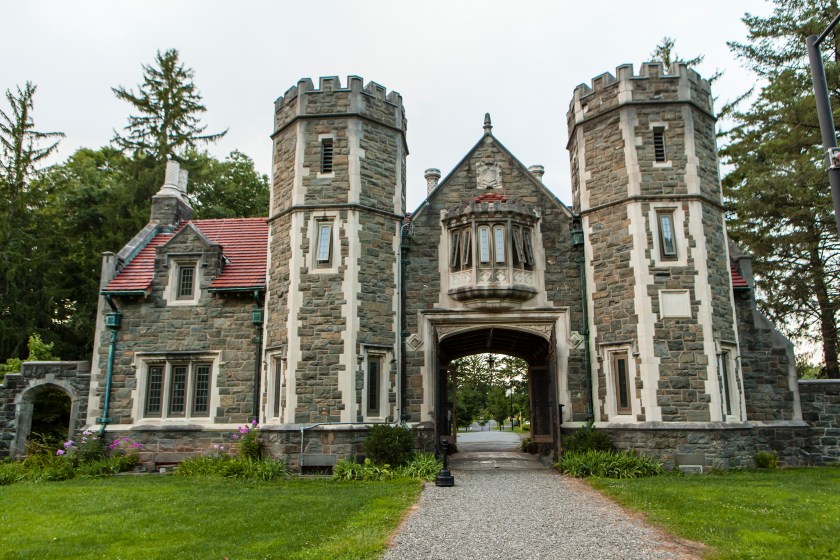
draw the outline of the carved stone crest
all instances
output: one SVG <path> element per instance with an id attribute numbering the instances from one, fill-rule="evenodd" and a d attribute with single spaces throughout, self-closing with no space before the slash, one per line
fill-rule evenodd
<path id="1" fill-rule="evenodd" d="M 477 165 L 477 187 L 480 189 L 485 189 L 500 188 L 502 185 L 502 175 L 500 162 L 479 162 Z"/>

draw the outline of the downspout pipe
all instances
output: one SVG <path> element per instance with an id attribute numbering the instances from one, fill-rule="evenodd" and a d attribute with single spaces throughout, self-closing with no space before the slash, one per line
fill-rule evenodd
<path id="1" fill-rule="evenodd" d="M 101 417 L 96 418 L 96 422 L 101 425 L 98 436 L 103 437 L 108 424 L 112 423 L 112 419 L 109 416 L 111 388 L 113 375 L 113 368 L 115 357 L 115 349 L 117 337 L 117 332 L 120 328 L 122 315 L 117 308 L 110 294 L 107 294 L 106 301 L 112 310 L 106 314 L 106 326 L 109 330 L 109 347 L 106 374 L 106 384 L 104 398 L 103 408 Z"/>
<path id="2" fill-rule="evenodd" d="M 259 423 L 259 409 L 261 390 L 262 357 L 263 333 L 263 304 L 260 298 L 260 290 L 254 290 L 253 294 L 254 296 L 255 307 L 252 313 L 252 323 L 256 328 L 255 349 L 254 382 L 253 405 L 253 419 Z"/>

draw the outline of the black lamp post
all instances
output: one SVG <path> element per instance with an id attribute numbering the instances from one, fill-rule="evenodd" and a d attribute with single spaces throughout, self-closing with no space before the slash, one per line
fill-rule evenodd
<path id="1" fill-rule="evenodd" d="M 819 36 L 814 35 L 807 37 L 806 42 L 812 77 L 818 116 L 828 169 L 828 176 L 832 194 L 837 230 L 840 235 L 840 151 L 837 147 L 836 133 L 833 118 L 822 57 L 819 47 L 822 42 L 840 20 L 839 13 Z"/>

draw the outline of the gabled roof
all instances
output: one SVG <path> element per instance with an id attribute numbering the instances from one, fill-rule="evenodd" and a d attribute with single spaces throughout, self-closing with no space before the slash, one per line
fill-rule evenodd
<path id="1" fill-rule="evenodd" d="M 485 132 L 481 137 L 465 155 L 439 183 L 437 187 L 422 201 L 412 214 L 414 219 L 425 210 L 429 203 L 429 199 L 436 195 L 452 178 L 455 174 L 483 145 L 486 138 L 489 138 L 503 154 L 505 154 L 522 173 L 524 177 L 548 195 L 549 200 L 553 201 L 568 217 L 572 217 L 573 213 L 542 181 L 538 180 L 518 158 L 487 129 L 487 121 L 485 121 Z"/>
<path id="2" fill-rule="evenodd" d="M 240 218 L 236 219 L 220 219 L 196 220 L 182 223 L 172 232 L 159 232 L 148 243 L 101 292 L 108 294 L 148 294 L 153 280 L 156 250 L 168 242 L 189 223 L 211 242 L 221 246 L 225 262 L 221 274 L 214 279 L 210 287 L 211 291 L 231 291 L 253 289 L 264 289 L 266 282 L 267 254 L 268 246 L 268 226 L 265 218 Z"/>

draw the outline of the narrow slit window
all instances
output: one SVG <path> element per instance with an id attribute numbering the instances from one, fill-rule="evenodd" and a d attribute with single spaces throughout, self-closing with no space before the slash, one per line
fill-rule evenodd
<path id="1" fill-rule="evenodd" d="M 333 160 L 334 150 L 333 139 L 325 138 L 321 142 L 321 173 L 333 173 Z"/>
<path id="2" fill-rule="evenodd" d="M 673 260 L 677 258 L 677 251 L 674 224 L 674 215 L 673 211 L 659 211 L 657 215 L 659 234 L 661 258 L 668 260 Z"/>
<path id="3" fill-rule="evenodd" d="M 367 387 L 368 389 L 367 412 L 369 416 L 379 416 L 380 412 L 380 361 L 377 357 L 368 361 L 368 380 Z"/>
<path id="4" fill-rule="evenodd" d="M 328 267 L 331 263 L 332 224 L 325 222 L 318 222 L 318 234 L 316 252 L 316 263 L 318 267 Z"/>
<path id="5" fill-rule="evenodd" d="M 628 368 L 627 354 L 621 354 L 615 354 L 613 358 L 613 365 L 615 382 L 616 398 L 616 409 L 618 414 L 631 414 L 630 378 Z"/>
<path id="6" fill-rule="evenodd" d="M 667 161 L 666 156 L 664 134 L 664 128 L 658 127 L 653 129 L 654 151 L 655 161 L 658 163 L 663 163 Z"/>
<path id="7" fill-rule="evenodd" d="M 723 352 L 720 356 L 720 366 L 723 388 L 724 411 L 727 416 L 732 414 L 731 391 L 730 385 L 728 361 L 729 361 L 729 352 Z"/>
<path id="8" fill-rule="evenodd" d="M 479 230 L 479 254 L 480 264 L 490 264 L 490 231 L 488 227 L 481 227 Z"/>
<path id="9" fill-rule="evenodd" d="M 495 262 L 499 264 L 505 264 L 505 254 L 504 231 L 504 226 L 497 226 L 494 228 L 495 248 Z"/>
<path id="10" fill-rule="evenodd" d="M 274 358 L 274 373 L 273 410 L 273 417 L 280 417 L 282 390 L 282 359 Z"/>

